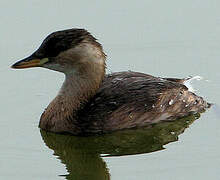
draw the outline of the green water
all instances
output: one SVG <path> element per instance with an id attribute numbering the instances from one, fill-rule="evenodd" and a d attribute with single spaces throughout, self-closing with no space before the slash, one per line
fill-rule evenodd
<path id="1" fill-rule="evenodd" d="M 165 179 L 174 180 L 197 179 L 204 180 L 208 179 L 219 180 L 220 158 L 219 150 L 220 146 L 220 82 L 219 62 L 220 54 L 220 2 L 216 0 L 210 1 L 155 1 L 151 0 L 133 1 L 110 1 L 106 2 L 94 1 L 89 2 L 83 1 L 78 2 L 55 0 L 46 1 L 30 0 L 10 1 L 2 0 L 0 4 L 1 26 L 1 33 L 0 50 L 1 54 L 0 69 L 0 83 L 1 87 L 0 100 L 1 113 L 0 128 L 0 147 L 1 151 L 0 158 L 0 179 L 54 179 L 76 179 L 91 180 L 95 179 L 130 180 L 136 179 L 141 180 L 150 179 L 156 180 Z M 107 61 L 108 73 L 126 70 L 138 71 L 164 77 L 172 77 L 201 76 L 204 80 L 192 82 L 197 93 L 216 105 L 198 117 L 189 117 L 173 122 L 169 122 L 142 129 L 128 130 L 95 137 L 76 137 L 64 135 L 57 135 L 40 131 L 38 127 L 39 118 L 44 109 L 56 95 L 63 81 L 63 75 L 59 73 L 40 68 L 23 70 L 13 70 L 9 68 L 11 64 L 31 54 L 48 34 L 57 30 L 66 29 L 73 27 L 84 27 L 94 34 L 102 44 L 108 57 Z"/>
<path id="2" fill-rule="evenodd" d="M 68 173 L 65 175 L 67 179 L 89 179 L 93 180 L 102 179 L 110 179 L 110 174 L 106 164 L 102 157 L 110 158 L 116 156 L 124 156 L 155 152 L 164 149 L 164 145 L 178 140 L 178 135 L 182 134 L 186 128 L 198 118 L 198 116 L 192 116 L 185 118 L 181 119 L 174 122 L 167 122 L 159 124 L 152 125 L 148 127 L 136 129 L 121 131 L 101 136 L 85 137 L 76 137 L 68 135 L 57 135 L 53 133 L 50 133 L 43 131 L 40 132 L 45 143 L 50 149 L 54 150 L 54 155 L 58 157 L 66 166 Z"/>

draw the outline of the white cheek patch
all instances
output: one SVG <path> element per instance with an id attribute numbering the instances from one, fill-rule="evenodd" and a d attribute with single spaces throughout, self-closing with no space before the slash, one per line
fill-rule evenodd
<path id="1" fill-rule="evenodd" d="M 104 58 L 102 52 L 102 50 L 98 49 L 100 48 L 94 46 L 94 45 L 87 43 L 89 44 L 84 43 L 86 44 L 82 44 L 72 49 L 72 52 L 76 54 L 80 54 L 78 55 L 83 59 L 89 60 L 99 64 L 104 64 L 105 59 Z"/>
<path id="2" fill-rule="evenodd" d="M 97 69 L 104 68 L 105 61 L 105 57 L 103 54 L 102 49 L 99 48 L 92 44 L 87 43 L 83 43 L 73 48 L 72 48 L 60 53 L 57 58 L 57 62 L 51 62 L 43 64 L 42 66 L 49 69 L 65 73 L 66 74 L 72 74 L 77 72 L 78 70 L 78 66 L 86 68 L 87 65 L 91 65 L 87 67 L 92 67 L 92 69 L 96 68 Z M 44 62 L 48 61 L 47 59 L 43 59 Z M 62 65 L 58 63 L 61 62 L 63 61 Z"/>

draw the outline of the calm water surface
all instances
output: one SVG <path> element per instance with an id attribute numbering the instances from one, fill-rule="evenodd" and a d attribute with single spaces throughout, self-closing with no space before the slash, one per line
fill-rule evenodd
<path id="1" fill-rule="evenodd" d="M 161 0 L 157 1 L 148 0 L 130 2 L 126 1 L 116 1 L 102 2 L 98 1 L 84 2 L 65 1 L 55 0 L 44 1 L 30 0 L 10 1 L 2 0 L 0 4 L 1 30 L 0 50 L 1 54 L 0 69 L 1 101 L 0 140 L 0 179 L 80 179 L 84 180 L 103 179 L 124 180 L 167 179 L 171 180 L 200 179 L 207 179 L 218 180 L 220 176 L 220 130 L 220 74 L 219 70 L 220 66 L 220 2 L 216 0 L 210 1 L 165 1 Z M 200 76 L 204 79 L 193 83 L 197 93 L 209 101 L 215 103 L 215 106 L 199 117 L 189 117 L 173 122 L 160 124 L 142 129 L 123 131 L 103 136 L 84 138 L 47 133 L 39 130 L 38 125 L 40 115 L 49 102 L 54 98 L 60 87 L 64 78 L 62 74 L 44 69 L 13 70 L 9 68 L 12 63 L 29 55 L 38 47 L 46 35 L 54 31 L 73 27 L 83 27 L 88 29 L 101 41 L 108 56 L 108 73 L 125 70 L 139 71 L 159 76 L 173 77 Z"/>

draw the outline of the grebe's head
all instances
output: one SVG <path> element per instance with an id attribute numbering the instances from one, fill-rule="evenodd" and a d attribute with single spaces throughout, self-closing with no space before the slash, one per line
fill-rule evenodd
<path id="1" fill-rule="evenodd" d="M 17 69 L 35 67 L 42 67 L 57 71 L 62 72 L 66 74 L 70 73 L 75 72 L 83 73 L 83 71 L 87 71 L 98 67 L 105 68 L 105 55 L 103 51 L 102 47 L 91 34 L 87 31 L 83 29 L 67 29 L 69 30 L 58 31 L 51 34 L 44 40 L 39 49 L 35 51 L 32 55 L 24 59 L 13 64 L 12 67 Z"/>

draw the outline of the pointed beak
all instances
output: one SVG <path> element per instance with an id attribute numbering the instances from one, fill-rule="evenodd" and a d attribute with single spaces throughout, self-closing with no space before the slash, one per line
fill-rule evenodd
<path id="1" fill-rule="evenodd" d="M 49 61 L 48 58 L 44 58 L 42 59 L 36 58 L 32 56 L 30 56 L 26 58 L 17 62 L 11 66 L 11 68 L 18 69 L 28 68 L 35 67 L 42 67 L 43 64 Z"/>

